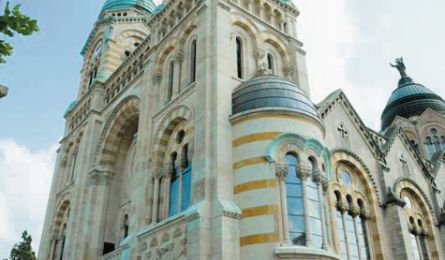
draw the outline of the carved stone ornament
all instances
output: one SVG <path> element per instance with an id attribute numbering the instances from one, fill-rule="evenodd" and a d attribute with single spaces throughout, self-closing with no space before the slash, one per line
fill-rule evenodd
<path id="1" fill-rule="evenodd" d="M 360 217 L 365 219 L 369 219 L 371 216 L 371 214 L 369 208 L 365 206 L 363 206 L 360 210 Z"/>
<path id="2" fill-rule="evenodd" d="M 154 74 L 153 77 L 153 83 L 156 85 L 160 83 L 162 79 L 162 73 L 158 72 Z"/>
<path id="3" fill-rule="evenodd" d="M 106 170 L 102 170 L 94 169 L 89 173 L 89 177 L 92 184 L 95 185 L 107 184 L 111 182 L 114 177 L 114 173 L 112 171 Z"/>
<path id="4" fill-rule="evenodd" d="M 403 208 L 406 204 L 406 202 L 402 200 L 399 196 L 397 196 L 391 188 L 388 188 L 387 194 L 386 196 L 386 200 L 384 204 L 385 207 L 387 207 L 394 204 L 398 206 Z"/>
<path id="5" fill-rule="evenodd" d="M 275 170 L 277 178 L 281 181 L 284 181 L 286 178 L 288 174 L 288 165 L 284 164 L 276 164 L 275 166 Z"/>
<path id="6" fill-rule="evenodd" d="M 298 170 L 297 173 L 298 177 L 302 180 L 306 180 L 310 175 L 309 167 L 308 167 L 302 163 L 298 166 Z"/>
<path id="7" fill-rule="evenodd" d="M 294 75 L 294 71 L 295 71 L 294 67 L 290 66 L 284 68 L 284 73 L 286 77 L 292 77 Z"/>
<path id="8" fill-rule="evenodd" d="M 345 201 L 341 200 L 337 202 L 337 209 L 342 213 L 346 212 L 348 210 L 348 206 L 346 202 L 345 204 Z"/>
<path id="9" fill-rule="evenodd" d="M 349 212 L 352 217 L 360 216 L 359 215 L 361 211 L 360 208 L 356 205 L 351 205 L 349 208 Z"/>

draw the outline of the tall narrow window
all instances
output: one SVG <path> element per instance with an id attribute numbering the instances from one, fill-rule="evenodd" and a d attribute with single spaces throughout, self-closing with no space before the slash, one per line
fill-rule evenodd
<path id="1" fill-rule="evenodd" d="M 348 255 L 347 251 L 346 242 L 345 229 L 344 229 L 342 212 L 338 210 L 337 209 L 336 215 L 337 229 L 338 237 L 340 244 L 340 253 L 341 259 L 348 259 Z"/>
<path id="2" fill-rule="evenodd" d="M 427 149 L 428 153 L 428 155 L 430 158 L 434 155 L 435 151 L 434 145 L 432 140 L 430 136 L 427 136 L 426 139 L 425 145 Z"/>
<path id="3" fill-rule="evenodd" d="M 174 80 L 174 61 L 170 61 L 169 66 L 168 84 L 167 95 L 167 102 L 171 100 L 173 92 Z"/>
<path id="4" fill-rule="evenodd" d="M 421 256 L 419 248 L 417 242 L 417 238 L 412 232 L 410 235 L 411 245 L 411 247 L 413 251 L 414 256 L 413 254 L 415 260 L 421 260 Z"/>
<path id="5" fill-rule="evenodd" d="M 311 176 L 307 180 L 307 197 L 309 212 L 310 220 L 311 236 L 312 246 L 318 248 L 322 248 L 323 240 L 322 225 L 321 200 L 319 196 L 319 189 L 318 185 L 314 180 L 314 174 L 317 169 L 317 166 L 315 158 L 311 157 L 309 158 L 310 174 Z"/>
<path id="6" fill-rule="evenodd" d="M 60 252 L 60 260 L 63 260 L 64 258 L 64 250 L 66 239 L 66 224 L 64 224 L 62 234 L 62 240 Z"/>
<path id="7" fill-rule="evenodd" d="M 441 136 L 442 148 L 443 151 L 445 151 L 445 136 Z"/>
<path id="8" fill-rule="evenodd" d="M 124 215 L 122 230 L 123 228 L 123 239 L 124 239 L 128 236 L 129 232 L 129 222 L 128 215 L 126 214 Z"/>
<path id="9" fill-rule="evenodd" d="M 427 243 L 426 239 L 426 235 L 422 232 L 421 233 L 418 237 L 420 245 L 422 255 L 423 259 L 424 260 L 428 260 L 430 259 L 429 256 Z M 418 224 L 420 229 L 423 231 L 423 225 L 421 220 L 419 218 L 418 220 Z"/>
<path id="10" fill-rule="evenodd" d="M 192 83 L 196 81 L 196 63 L 197 59 L 196 55 L 197 55 L 196 51 L 197 49 L 196 40 L 197 39 L 193 40 L 191 44 L 190 55 L 191 55 L 190 60 L 190 82 Z"/>
<path id="11" fill-rule="evenodd" d="M 289 226 L 289 236 L 293 244 L 298 245 L 305 245 L 306 243 L 304 212 L 303 202 L 302 185 L 301 180 L 297 174 L 297 166 L 298 162 L 297 157 L 292 154 L 287 154 L 286 159 L 288 166 L 288 174 L 285 181 L 286 192 L 288 212 Z"/>
<path id="12" fill-rule="evenodd" d="M 241 39 L 238 37 L 236 37 L 236 53 L 237 71 L 237 77 L 240 79 L 244 78 L 243 77 L 243 71 L 242 67 L 243 63 L 243 48 Z"/>
<path id="13" fill-rule="evenodd" d="M 171 216 L 176 215 L 179 211 L 178 207 L 179 186 L 179 181 L 180 183 L 178 171 L 176 167 L 177 153 L 173 153 L 171 162 L 173 167 L 170 186 L 169 203 L 169 216 Z"/>
<path id="14" fill-rule="evenodd" d="M 182 201 L 181 210 L 185 210 L 186 209 L 190 206 L 191 194 L 191 173 L 192 165 L 188 158 L 189 158 L 189 153 L 188 144 L 186 144 L 183 149 L 183 154 L 185 162 L 184 163 L 184 171 L 182 175 L 183 176 Z"/>
<path id="15" fill-rule="evenodd" d="M 268 68 L 271 73 L 274 73 L 274 69 L 273 58 L 272 54 L 268 53 L 267 56 Z"/>
<path id="16" fill-rule="evenodd" d="M 367 227 L 366 218 L 362 213 L 360 216 L 356 218 L 357 224 L 358 242 L 360 253 L 361 258 L 367 260 L 371 259 L 370 256 L 369 246 L 368 231 Z M 363 201 L 359 199 L 358 202 L 361 212 L 364 212 L 364 206 Z"/>

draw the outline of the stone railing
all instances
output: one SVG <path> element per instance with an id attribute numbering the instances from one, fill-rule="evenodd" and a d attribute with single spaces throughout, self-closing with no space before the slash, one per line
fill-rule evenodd
<path id="1" fill-rule="evenodd" d="M 101 259 L 102 260 L 119 260 L 121 255 L 121 250 L 119 249 L 117 249 L 107 254 L 102 256 Z"/>

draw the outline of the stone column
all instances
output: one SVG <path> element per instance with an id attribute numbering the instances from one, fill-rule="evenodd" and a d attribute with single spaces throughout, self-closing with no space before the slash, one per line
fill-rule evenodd
<path id="1" fill-rule="evenodd" d="M 349 239 L 347 234 L 346 218 L 346 214 L 348 214 L 348 207 L 346 202 L 343 199 L 338 202 L 337 206 L 338 212 L 339 210 L 342 216 L 342 220 L 343 232 L 345 237 L 346 251 L 349 259 L 351 258 L 350 254 L 349 243 Z M 341 249 L 341 244 L 340 247 Z"/>
<path id="2" fill-rule="evenodd" d="M 285 182 L 288 172 L 288 166 L 286 165 L 281 165 L 277 164 L 276 167 L 276 175 L 279 181 L 280 197 L 281 211 L 282 225 L 281 229 L 282 239 L 283 243 L 286 244 L 290 245 L 292 244 L 290 239 L 289 232 L 288 214 L 287 203 L 286 195 Z"/>
<path id="3" fill-rule="evenodd" d="M 365 256 L 362 256 L 361 253 L 359 239 L 358 227 L 357 220 L 360 214 L 360 208 L 356 205 L 354 204 L 350 206 L 349 210 L 349 214 L 352 216 L 353 220 L 354 229 L 356 240 L 357 238 L 357 247 L 359 258 L 360 259 L 364 259 Z"/>
<path id="4" fill-rule="evenodd" d="M 151 223 L 157 223 L 158 219 L 158 210 L 159 202 L 158 204 L 159 199 L 159 195 L 160 177 L 162 177 L 158 174 L 154 174 L 153 179 L 154 179 L 153 192 L 153 197 L 152 212 Z"/>
<path id="5" fill-rule="evenodd" d="M 300 162 L 297 173 L 299 178 L 301 179 L 302 192 L 303 200 L 304 216 L 305 228 L 306 242 L 306 246 L 310 247 L 312 244 L 311 230 L 310 223 L 309 208 L 307 194 L 307 179 L 309 175 L 308 167 L 306 167 Z"/>
<path id="6" fill-rule="evenodd" d="M 173 97 L 178 95 L 181 93 L 182 77 L 182 70 L 184 58 L 184 56 L 182 52 L 178 52 L 176 55 L 176 59 L 178 63 L 178 74 L 177 72 L 178 78 L 176 86 L 176 94 L 172 95 Z"/>
<path id="7" fill-rule="evenodd" d="M 111 170 L 99 169 L 95 169 L 89 173 L 90 189 L 89 207 L 90 211 L 89 220 L 91 224 L 90 229 L 90 238 L 85 243 L 87 258 L 94 259 L 101 255 L 103 250 L 105 222 L 107 211 L 109 190 L 115 174 Z"/>
<path id="8" fill-rule="evenodd" d="M 162 206 L 163 212 L 163 217 L 166 218 L 169 216 L 170 193 L 170 185 L 173 172 L 173 166 L 170 165 L 166 167 L 166 168 L 164 171 L 164 184 L 163 188 L 164 192 L 163 199 L 163 208 Z"/>
<path id="9" fill-rule="evenodd" d="M 325 196 L 322 196 L 326 193 L 323 191 L 327 190 L 327 183 L 328 183 L 327 179 L 320 171 L 316 170 L 314 173 L 315 182 L 318 184 L 318 192 L 320 207 L 320 211 L 322 226 L 322 248 L 324 249 L 328 249 L 328 242 L 327 229 L 326 222 L 327 224 L 326 217 L 325 208 L 324 206 L 326 201 Z"/>

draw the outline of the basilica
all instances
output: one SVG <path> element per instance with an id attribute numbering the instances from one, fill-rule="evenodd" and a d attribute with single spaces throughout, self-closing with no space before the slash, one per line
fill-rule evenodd
<path id="1" fill-rule="evenodd" d="M 306 53 L 296 31 L 299 10 L 291 0 L 166 0 L 158 6 L 150 0 L 106 0 L 81 52 L 84 60 L 78 94 L 65 113 L 66 127 L 59 149 L 38 256 L 42 260 L 86 259 L 113 260 L 205 260 L 209 259 L 240 260 L 316 259 L 339 260 L 445 260 L 445 100 L 418 82 L 400 57 L 388 69 L 401 75 L 394 79 L 394 89 L 385 107 L 381 108 L 381 129 L 369 129 L 341 90 L 333 92 L 318 104 L 312 103 L 305 60 Z"/>

